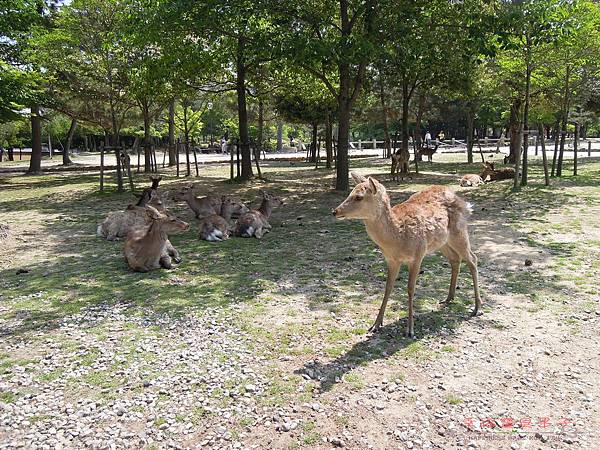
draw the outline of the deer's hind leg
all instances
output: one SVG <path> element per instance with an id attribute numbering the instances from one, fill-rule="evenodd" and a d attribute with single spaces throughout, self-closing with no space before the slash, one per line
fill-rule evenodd
<path id="1" fill-rule="evenodd" d="M 457 281 L 460 270 L 461 259 L 460 255 L 449 246 L 446 245 L 440 248 L 441 253 L 449 260 L 451 267 L 451 278 L 449 291 L 448 296 L 446 300 L 441 302 L 446 305 L 450 304 L 454 300 Z"/>
<path id="2" fill-rule="evenodd" d="M 474 310 L 471 315 L 476 316 L 479 312 L 482 304 L 479 291 L 478 280 L 478 272 L 477 265 L 478 261 L 477 256 L 473 253 L 471 249 L 467 229 L 457 230 L 450 234 L 447 244 L 463 259 L 464 259 L 469 268 L 472 277 L 474 290 L 475 302 Z"/>

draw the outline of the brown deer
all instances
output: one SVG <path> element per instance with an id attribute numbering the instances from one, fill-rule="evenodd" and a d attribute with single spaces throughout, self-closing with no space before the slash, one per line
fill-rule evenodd
<path id="1" fill-rule="evenodd" d="M 351 173 L 357 184 L 346 200 L 333 210 L 334 216 L 340 219 L 360 219 L 364 221 L 368 235 L 380 247 L 388 266 L 388 273 L 384 297 L 377 317 L 370 331 L 375 331 L 382 326 L 386 305 L 402 264 L 407 262 L 409 271 L 408 284 L 408 319 L 406 333 L 409 337 L 414 337 L 414 318 L 413 305 L 416 280 L 420 270 L 422 260 L 426 254 L 439 250 L 450 262 L 452 270 L 449 293 L 444 303 L 448 305 L 454 298 L 461 260 L 465 260 L 470 270 L 473 280 L 475 299 L 474 315 L 478 314 L 481 304 L 478 284 L 477 257 L 471 250 L 467 228 L 467 220 L 471 207 L 448 188 L 441 186 L 432 186 L 412 195 L 407 201 L 392 207 L 385 187 L 375 179 Z"/>
<path id="2" fill-rule="evenodd" d="M 261 191 L 263 198 L 261 205 L 257 210 L 253 210 L 241 215 L 237 221 L 234 234 L 237 236 L 246 237 L 250 237 L 254 236 L 259 239 L 261 239 L 265 233 L 270 232 L 271 226 L 268 221 L 274 207 L 283 205 L 284 203 L 280 198 L 266 192 Z"/>
<path id="3" fill-rule="evenodd" d="M 128 205 L 125 211 L 118 211 L 110 212 L 104 220 L 97 226 L 97 235 L 112 241 L 126 237 L 129 232 L 136 228 L 147 225 L 146 206 L 151 206 L 163 213 L 165 209 L 156 190 L 149 189 L 144 192 L 136 205 Z"/>
<path id="4" fill-rule="evenodd" d="M 408 150 L 400 149 L 392 155 L 392 163 L 391 170 L 392 180 L 399 182 L 399 174 L 401 174 L 403 180 L 405 175 L 409 176 L 409 166 L 410 154 Z"/>
<path id="5" fill-rule="evenodd" d="M 154 207 L 161 212 L 165 212 L 164 206 L 163 206 L 159 195 L 154 196 L 153 193 L 158 195 L 158 190 L 159 184 L 162 179 L 162 177 L 155 178 L 150 176 L 150 180 L 152 184 L 150 188 L 144 189 L 140 195 L 136 206 L 144 207 L 149 203 Z"/>
<path id="6" fill-rule="evenodd" d="M 515 170 L 513 168 L 509 168 L 495 169 L 494 163 L 486 162 L 483 165 L 483 170 L 480 176 L 485 182 L 490 181 L 496 181 L 508 179 L 514 179 L 515 174 Z"/>
<path id="7" fill-rule="evenodd" d="M 481 184 L 484 184 L 484 182 L 480 175 L 474 174 L 465 174 L 459 181 L 459 185 L 462 187 L 475 187 Z"/>
<path id="8" fill-rule="evenodd" d="M 194 193 L 194 187 L 192 184 L 181 189 L 179 193 L 179 198 L 185 200 L 188 205 L 198 219 L 220 214 L 222 198 L 214 195 L 210 195 L 200 198 L 196 197 Z M 232 201 L 232 207 L 231 218 L 238 218 L 243 214 L 249 211 L 249 208 L 241 202 L 236 201 Z"/>
<path id="9" fill-rule="evenodd" d="M 420 157 L 425 156 L 427 156 L 429 162 L 432 162 L 432 155 L 437 152 L 439 145 L 440 144 L 436 144 L 433 148 L 428 147 L 424 147 L 419 150 L 419 153 Z"/>
<path id="10" fill-rule="evenodd" d="M 129 267 L 135 271 L 141 272 L 145 272 L 162 267 L 168 269 L 172 269 L 172 261 L 168 251 L 168 234 L 187 230 L 190 226 L 185 222 L 176 218 L 160 212 L 151 206 L 146 206 L 146 212 L 151 224 L 147 227 L 135 230 L 128 235 L 124 245 L 124 256 Z"/>
<path id="11" fill-rule="evenodd" d="M 230 223 L 233 206 L 233 201 L 228 197 L 222 197 L 221 211 L 220 215 L 211 215 L 201 220 L 199 228 L 200 232 L 200 239 L 209 241 L 210 242 L 215 242 L 228 239 L 230 234 Z"/>

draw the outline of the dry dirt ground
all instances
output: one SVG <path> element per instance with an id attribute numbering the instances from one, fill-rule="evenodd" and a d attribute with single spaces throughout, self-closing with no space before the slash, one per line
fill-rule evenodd
<path id="1" fill-rule="evenodd" d="M 227 193 L 254 204 L 261 188 L 284 197 L 285 205 L 273 213 L 273 231 L 262 240 L 233 238 L 217 245 L 198 241 L 196 229 L 172 238 L 185 260 L 175 270 L 138 274 L 128 271 L 121 257 L 121 245 L 95 237 L 95 225 L 108 211 L 122 209 L 132 198 L 129 194 L 97 193 L 96 174 L 0 177 L 0 222 L 10 228 L 0 243 L 0 448 L 106 448 L 413 449 L 594 449 L 600 437 L 600 388 L 597 382 L 600 366 L 600 310 L 598 284 L 600 245 L 600 161 L 584 161 L 579 176 L 554 179 L 551 188 L 540 186 L 539 167 L 534 164 L 530 186 L 513 193 L 507 181 L 472 189 L 457 188 L 458 175 L 478 169 L 449 160 L 423 166 L 421 175 L 400 185 L 390 181 L 385 161 L 373 158 L 352 162 L 354 170 L 380 178 L 396 203 L 429 184 L 449 184 L 476 206 L 470 225 L 472 244 L 479 258 L 485 314 L 471 319 L 472 284 L 464 266 L 455 302 L 451 307 L 441 307 L 449 282 L 449 266 L 439 254 L 427 257 L 417 284 L 416 340 L 404 338 L 406 270 L 400 275 L 380 333 L 366 333 L 378 310 L 385 281 L 385 264 L 359 222 L 336 222 L 329 213 L 345 196 L 331 191 L 332 173 L 295 163 L 269 163 L 263 169 L 267 180 L 244 184 L 224 182 L 226 166 L 204 167 L 197 186 L 199 193 Z M 194 219 L 175 194 L 186 182 L 167 173 L 161 189 L 171 211 L 194 224 Z"/>

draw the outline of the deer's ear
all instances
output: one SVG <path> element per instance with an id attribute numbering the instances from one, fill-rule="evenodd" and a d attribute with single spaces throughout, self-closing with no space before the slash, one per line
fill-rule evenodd
<path id="1" fill-rule="evenodd" d="M 355 172 L 351 172 L 351 175 L 353 179 L 357 184 L 367 181 L 367 178 Z"/>
<path id="2" fill-rule="evenodd" d="M 159 213 L 154 207 L 147 205 L 146 208 L 146 213 L 150 218 L 155 219 L 155 220 L 160 218 L 160 214 Z"/>
<path id="3" fill-rule="evenodd" d="M 379 183 L 374 178 L 370 177 L 367 179 L 368 183 L 368 189 L 374 194 L 376 194 L 378 191 L 378 185 Z"/>

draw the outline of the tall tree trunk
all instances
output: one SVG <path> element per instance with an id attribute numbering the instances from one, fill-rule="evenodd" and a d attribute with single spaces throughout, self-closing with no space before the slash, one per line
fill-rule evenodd
<path id="1" fill-rule="evenodd" d="M 326 134 L 325 138 L 326 154 L 326 169 L 331 169 L 332 167 L 333 148 L 332 145 L 332 132 L 331 113 L 328 112 L 326 118 Z"/>
<path id="2" fill-rule="evenodd" d="M 543 161 L 543 165 L 545 181 L 545 185 L 548 186 L 550 185 L 550 181 L 548 164 L 546 152 L 544 128 L 544 124 L 538 124 L 538 130 L 542 154 Z"/>
<path id="3" fill-rule="evenodd" d="M 426 96 L 421 92 L 419 92 L 418 101 L 418 105 L 417 112 L 415 120 L 415 136 L 414 136 L 416 148 L 418 152 L 422 147 L 421 130 L 422 119 L 424 112 L 425 108 L 425 104 Z M 420 153 L 419 155 L 419 161 L 423 160 L 422 159 Z"/>
<path id="4" fill-rule="evenodd" d="M 562 171 L 564 151 L 568 120 L 569 110 L 569 103 L 570 97 L 569 93 L 570 85 L 570 76 L 571 66 L 567 64 L 566 72 L 562 114 L 561 131 L 559 152 L 557 165 L 556 176 L 562 176 Z"/>
<path id="5" fill-rule="evenodd" d="M 241 170 L 240 179 L 247 180 L 253 176 L 251 156 L 251 151 L 249 142 L 248 119 L 246 97 L 246 81 L 245 50 L 245 37 L 239 36 L 237 45 L 236 74 L 237 75 L 236 86 L 238 106 L 238 116 L 239 134 L 241 154 Z"/>
<path id="6" fill-rule="evenodd" d="M 380 99 L 382 111 L 384 138 L 383 148 L 384 148 L 383 156 L 386 158 L 391 158 L 391 149 L 389 129 L 388 118 L 388 110 L 385 95 L 383 78 L 380 74 Z"/>
<path id="7" fill-rule="evenodd" d="M 74 118 L 72 118 L 70 127 L 68 131 L 65 148 L 63 150 L 63 166 L 67 166 L 72 164 L 72 160 L 70 158 L 70 154 L 69 154 L 72 143 L 73 137 L 75 133 L 77 126 L 77 120 Z"/>
<path id="8" fill-rule="evenodd" d="M 36 173 L 41 171 L 42 145 L 42 132 L 40 110 L 39 104 L 31 107 L 31 118 L 32 144 L 32 151 L 28 173 Z"/>
<path id="9" fill-rule="evenodd" d="M 473 163 L 474 131 L 474 114 L 471 105 L 468 105 L 467 107 L 466 122 L 467 120 L 466 132 L 467 154 L 468 163 L 471 164 Z"/>
<path id="10" fill-rule="evenodd" d="M 574 161 L 573 174 L 575 177 L 578 173 L 577 174 L 578 167 L 578 163 L 577 154 L 579 145 L 579 132 L 580 128 L 579 123 L 576 122 L 575 125 L 574 140 L 573 144 L 574 154 Z"/>
<path id="11" fill-rule="evenodd" d="M 401 146 L 402 150 L 407 151 L 409 150 L 409 131 L 408 120 L 410 100 L 408 82 L 403 80 L 402 85 L 402 123 L 401 121 L 402 142 Z"/>
<path id="12" fill-rule="evenodd" d="M 177 149 L 175 141 L 175 99 L 172 99 L 169 105 L 168 128 L 168 140 L 169 162 L 169 166 L 174 166 L 177 162 L 177 157 L 176 153 Z"/>
<path id="13" fill-rule="evenodd" d="M 186 160 L 186 176 L 191 176 L 190 155 L 189 135 L 188 120 L 188 103 L 186 100 L 183 105 L 184 119 L 184 133 L 185 141 L 184 146 L 185 144 Z"/>
<path id="14" fill-rule="evenodd" d="M 556 166 L 558 154 L 559 142 L 559 134 L 560 120 L 561 119 L 557 118 L 556 123 L 554 127 L 553 133 L 554 139 L 554 147 L 552 163 L 551 172 L 551 176 L 554 177 L 555 175 Z"/>
<path id="15" fill-rule="evenodd" d="M 348 177 L 349 169 L 349 160 L 348 156 L 349 140 L 350 118 L 350 70 L 349 65 L 345 63 L 339 64 L 340 74 L 340 88 L 338 102 L 339 107 L 338 128 L 338 145 L 336 167 L 336 190 L 345 191 L 349 190 L 349 181 Z"/>
<path id="16" fill-rule="evenodd" d="M 277 144 L 276 151 L 280 153 L 283 149 L 283 124 L 281 121 L 277 121 Z"/>
<path id="17" fill-rule="evenodd" d="M 522 101 L 521 99 L 514 99 L 511 107 L 509 123 L 509 132 L 510 148 L 508 162 L 514 165 L 515 161 L 516 155 L 520 154 L 522 142 L 520 112 Z"/>
<path id="18" fill-rule="evenodd" d="M 525 100 L 523 119 L 524 134 L 523 137 L 523 162 L 522 171 L 521 186 L 526 186 L 528 181 L 528 157 L 529 135 L 529 117 L 530 97 L 531 75 L 532 68 L 531 67 L 531 38 L 529 34 L 527 34 L 526 71 Z M 514 187 L 516 188 L 518 184 L 519 170 L 519 162 L 517 158 L 515 166 L 515 170 Z"/>
<path id="19" fill-rule="evenodd" d="M 317 144 L 318 126 L 317 122 L 313 122 L 312 125 L 311 143 L 310 146 L 310 157 L 309 162 L 316 162 Z"/>
<path id="20" fill-rule="evenodd" d="M 258 121 L 257 140 L 258 140 L 257 144 L 256 153 L 255 157 L 257 161 L 260 159 L 260 155 L 263 150 L 264 120 L 264 104 L 262 100 L 263 99 L 259 99 Z M 256 169 L 259 170 L 258 164 Z"/>
<path id="21" fill-rule="evenodd" d="M 152 157 L 151 153 L 150 130 L 150 118 L 148 102 L 145 98 L 142 102 L 142 110 L 144 125 L 144 172 L 152 172 Z"/>

